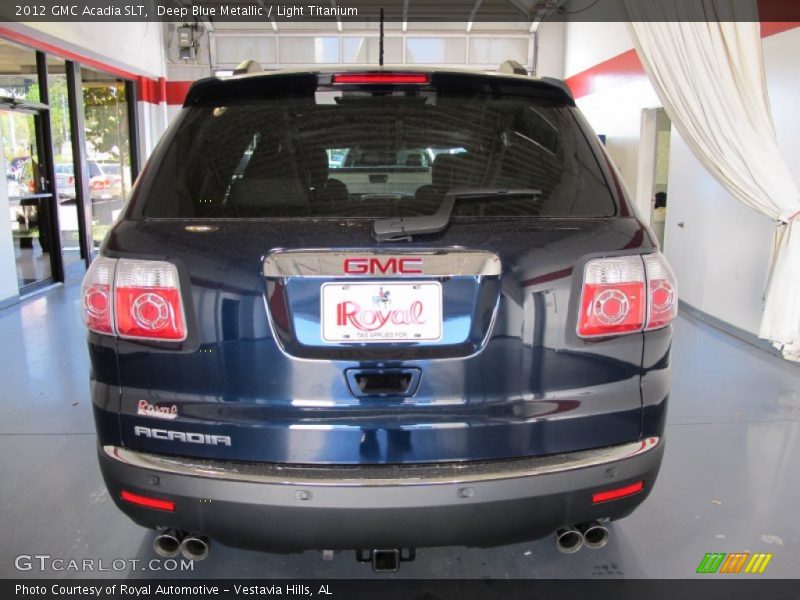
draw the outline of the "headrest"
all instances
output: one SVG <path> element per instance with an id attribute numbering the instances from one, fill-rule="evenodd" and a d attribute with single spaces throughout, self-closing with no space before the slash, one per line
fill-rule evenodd
<path id="1" fill-rule="evenodd" d="M 422 167 L 423 163 L 422 154 L 410 154 L 406 159 L 405 166 L 410 167 Z"/>
<path id="2" fill-rule="evenodd" d="M 274 141 L 268 141 L 262 139 L 256 147 L 247 164 L 244 174 L 246 179 L 266 179 L 275 177 L 275 173 L 280 173 L 286 169 L 290 158 L 288 153 L 282 145 Z"/>
<path id="3" fill-rule="evenodd" d="M 309 187 L 314 188 L 324 186 L 328 179 L 329 175 L 329 165 L 328 154 L 324 149 L 316 148 L 307 148 L 302 151 L 302 155 L 305 159 L 305 165 L 308 175 Z"/>
<path id="4" fill-rule="evenodd" d="M 314 187 L 319 187 L 324 185 L 328 178 L 329 169 L 328 156 L 325 150 L 317 148 L 298 149 L 295 153 L 290 153 L 285 143 L 275 145 L 259 145 L 254 152 L 247 166 L 245 173 L 245 179 L 284 179 L 288 177 L 299 177 L 303 186 Z M 297 164 L 300 158 L 304 160 L 303 164 Z"/>
<path id="5" fill-rule="evenodd" d="M 397 156 L 394 152 L 384 151 L 366 151 L 361 153 L 360 157 L 356 160 L 359 166 L 391 166 L 396 164 Z"/>

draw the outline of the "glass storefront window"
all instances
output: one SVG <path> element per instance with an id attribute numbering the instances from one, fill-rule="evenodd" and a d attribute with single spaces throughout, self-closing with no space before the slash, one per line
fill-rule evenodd
<path id="1" fill-rule="evenodd" d="M 81 261 L 79 234 L 79 217 L 75 184 L 75 165 L 72 146 L 67 77 L 65 60 L 55 57 L 47 56 L 48 84 L 48 95 L 52 136 L 55 179 L 55 188 L 57 200 L 62 253 L 65 270 L 75 265 L 80 265 Z"/>
<path id="2" fill-rule="evenodd" d="M 136 116 L 129 111 L 130 81 L 0 38 L 0 170 L 5 165 L 5 183 L 0 185 L 0 210 L 9 215 L 8 227 L 12 230 L 19 288 L 27 293 L 50 281 L 81 278 L 86 254 L 97 248 L 122 210 L 132 188 L 132 165 L 130 120 Z M 77 165 L 83 165 L 86 194 L 77 189 Z M 69 82 L 74 74 L 81 83 L 77 98 L 72 98 Z M 78 133 L 85 136 L 85 145 L 77 156 L 75 152 Z M 82 204 L 86 207 L 88 223 L 84 224 Z M 70 103 L 77 101 L 77 111 L 70 110 Z M 46 64 L 47 78 L 39 80 Z"/>
<path id="3" fill-rule="evenodd" d="M 40 101 L 37 72 L 36 54 L 34 50 L 0 39 L 0 97 L 36 102 Z"/>
<path id="4" fill-rule="evenodd" d="M 128 127 L 128 105 L 126 94 L 125 81 L 108 74 L 82 67 L 81 71 L 86 133 L 86 155 L 89 172 L 89 183 L 91 203 L 92 237 L 96 247 L 102 241 L 111 225 L 120 213 L 123 205 L 131 193 L 131 171 L 130 138 Z"/>
<path id="5" fill-rule="evenodd" d="M 16 263 L 18 283 L 20 288 L 52 277 L 49 208 L 50 195 L 45 192 L 40 150 L 37 139 L 37 115 L 17 110 L 0 110 L 0 132 L 6 167 L 6 188 Z"/>

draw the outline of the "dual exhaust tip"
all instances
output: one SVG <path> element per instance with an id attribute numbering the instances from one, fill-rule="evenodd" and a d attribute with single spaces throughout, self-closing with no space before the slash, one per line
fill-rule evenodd
<path id="1" fill-rule="evenodd" d="M 180 553 L 186 560 L 201 561 L 208 557 L 211 543 L 207 537 L 199 534 L 186 533 L 171 529 L 159 531 L 154 539 L 153 546 L 157 555 L 166 558 L 176 558 Z M 603 547 L 608 543 L 609 531 L 607 527 L 598 521 L 593 521 L 572 526 L 566 526 L 557 530 L 555 535 L 557 548 L 560 552 L 568 554 L 577 552 L 584 546 L 590 549 L 598 549 Z M 372 558 L 374 563 L 381 563 L 372 565 L 376 570 L 385 571 L 394 571 L 400 559 L 399 552 L 395 550 L 389 558 L 388 551 L 374 551 Z"/>
<path id="2" fill-rule="evenodd" d="M 179 554 L 188 560 L 199 561 L 204 560 L 208 556 L 210 548 L 210 542 L 207 537 L 199 534 L 187 533 L 182 532 L 172 529 L 158 531 L 153 543 L 156 554 L 165 558 L 176 558 Z"/>
<path id="3" fill-rule="evenodd" d="M 594 521 L 572 526 L 566 526 L 559 529 L 555 535 L 557 548 L 560 552 L 568 554 L 574 553 L 578 551 L 584 546 L 591 549 L 598 549 L 603 547 L 608 543 L 609 535 L 609 531 L 607 527 L 598 521 Z"/>

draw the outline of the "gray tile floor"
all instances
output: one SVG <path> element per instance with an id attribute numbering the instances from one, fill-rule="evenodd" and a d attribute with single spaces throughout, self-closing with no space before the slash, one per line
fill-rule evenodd
<path id="1" fill-rule="evenodd" d="M 511 578 L 690 577 L 706 552 L 774 552 L 765 577 L 800 577 L 800 367 L 790 365 L 683 316 L 676 323 L 673 356 L 673 388 L 667 437 L 668 445 L 662 471 L 652 495 L 632 517 L 612 525 L 612 539 L 605 549 L 561 556 L 550 539 L 488 550 L 458 548 L 422 549 L 415 563 L 404 564 L 396 577 Z M 0 577 L 86 576 L 92 573 L 69 571 L 17 571 L 13 563 L 18 555 L 47 555 L 69 559 L 102 559 L 109 570 L 96 576 L 162 576 L 170 574 L 113 569 L 112 559 L 152 559 L 152 533 L 132 524 L 116 509 L 106 493 L 97 467 L 87 379 L 88 367 L 76 285 L 69 284 L 0 312 L 0 543 Z M 355 562 L 351 553 L 338 553 L 331 562 L 324 562 L 318 553 L 284 556 L 237 550 L 214 545 L 209 559 L 195 565 L 193 572 L 173 576 L 216 577 L 374 577 L 368 567 Z"/>

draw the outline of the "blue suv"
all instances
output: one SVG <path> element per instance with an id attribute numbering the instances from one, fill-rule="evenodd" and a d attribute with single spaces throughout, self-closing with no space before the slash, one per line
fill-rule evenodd
<path id="1" fill-rule="evenodd" d="M 91 386 L 102 474 L 116 505 L 138 524 L 158 530 L 154 546 L 162 556 L 206 557 L 210 538 L 226 545 L 280 552 L 351 549 L 380 570 L 390 570 L 420 547 L 447 545 L 491 546 L 555 535 L 564 552 L 605 545 L 609 521 L 629 515 L 650 493 L 660 465 L 669 386 L 670 324 L 677 311 L 675 280 L 650 231 L 637 216 L 613 166 L 562 82 L 524 76 L 438 70 L 339 70 L 246 75 L 198 80 L 137 181 L 131 198 L 104 242 L 83 283 L 82 303 L 92 367 Z"/>

